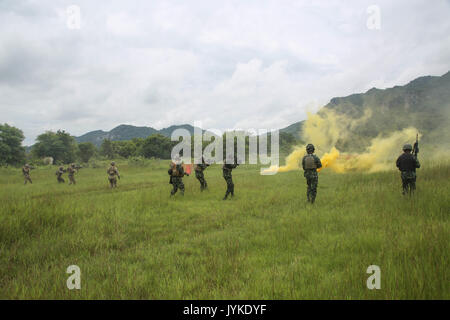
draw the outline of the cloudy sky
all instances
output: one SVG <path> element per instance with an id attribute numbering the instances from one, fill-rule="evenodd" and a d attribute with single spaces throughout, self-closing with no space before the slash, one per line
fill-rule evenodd
<path id="1" fill-rule="evenodd" d="M 441 75 L 450 70 L 450 0 L 423 1 L 413 0 L 382 1 L 372 0 L 336 1 L 299 0 L 291 1 L 235 0 L 169 1 L 112 1 L 0 0 L 0 123 L 8 123 L 22 129 L 26 135 L 25 145 L 32 144 L 37 135 L 47 130 L 63 129 L 77 136 L 95 129 L 109 130 L 120 124 L 151 126 L 158 129 L 175 124 L 202 122 L 203 128 L 276 129 L 306 118 L 306 111 L 315 111 L 333 97 L 366 91 L 373 87 L 383 88 L 404 84 L 422 75 Z M 380 13 L 379 24 L 376 10 L 370 5 L 376 5 Z M 80 8 L 80 25 L 75 9 Z"/>

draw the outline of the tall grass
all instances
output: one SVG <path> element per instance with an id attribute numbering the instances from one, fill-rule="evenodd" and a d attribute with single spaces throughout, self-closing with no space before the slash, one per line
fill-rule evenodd
<path id="1" fill-rule="evenodd" d="M 169 198 L 168 163 L 156 160 L 144 166 L 118 162 L 122 178 L 117 189 L 109 190 L 105 168 L 87 168 L 79 170 L 76 186 L 57 185 L 54 167 L 32 170 L 33 184 L 24 186 L 20 170 L 0 168 L 0 299 L 237 299 L 449 299 L 449 217 L 450 207 L 449 190 L 450 166 L 445 163 L 419 169 L 416 194 L 412 197 L 402 197 L 400 176 L 397 172 L 339 175 L 326 170 L 320 173 L 317 202 L 313 206 L 306 203 L 306 184 L 300 171 L 260 177 L 257 166 L 243 165 L 233 171 L 236 194 L 234 200 L 222 201 L 226 187 L 219 165 L 213 165 L 204 172 L 210 189 L 201 194 L 198 182 L 193 175 L 185 178 L 186 194 Z M 367 267 L 373 264 L 381 267 L 381 290 L 370 290 L 366 288 Z M 66 268 L 74 264 L 81 268 L 81 290 L 68 290 Z"/>

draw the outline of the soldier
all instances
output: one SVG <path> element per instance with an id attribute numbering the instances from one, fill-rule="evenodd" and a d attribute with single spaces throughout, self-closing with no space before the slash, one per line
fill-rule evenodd
<path id="1" fill-rule="evenodd" d="M 57 170 L 55 174 L 56 174 L 58 183 L 65 183 L 65 181 L 62 177 L 62 175 L 67 171 L 65 170 L 64 170 L 63 166 L 60 166 L 58 170 Z"/>
<path id="2" fill-rule="evenodd" d="M 26 164 L 22 167 L 22 171 L 24 176 L 24 184 L 27 184 L 28 180 L 32 185 L 32 181 L 30 175 L 30 171 L 31 169 L 29 165 L 27 164 Z"/>
<path id="3" fill-rule="evenodd" d="M 107 171 L 109 183 L 110 183 L 110 188 L 118 187 L 117 186 L 117 178 L 119 179 L 120 181 L 120 175 L 116 166 L 115 167 L 115 162 L 111 162 L 111 166 L 109 167 Z M 116 175 L 117 177 L 116 179 Z"/>
<path id="4" fill-rule="evenodd" d="M 202 172 L 210 165 L 206 163 L 205 162 L 203 156 L 202 159 L 202 163 L 200 164 L 196 164 L 195 167 L 195 174 L 200 183 L 200 188 L 201 192 L 205 189 L 207 188 L 207 183 L 204 177 L 204 173 Z"/>
<path id="5" fill-rule="evenodd" d="M 410 194 L 414 192 L 416 188 L 416 168 L 420 168 L 420 163 L 416 156 L 411 155 L 412 147 L 410 144 L 404 144 L 403 149 L 404 153 L 398 157 L 397 162 L 396 160 L 396 165 L 401 172 L 402 186 L 402 194 L 405 195 L 409 192 Z"/>
<path id="6" fill-rule="evenodd" d="M 75 186 L 76 182 L 74 176 L 75 173 L 77 172 L 76 167 L 74 163 L 73 163 L 67 168 L 69 180 L 69 185 L 74 184 Z"/>
<path id="7" fill-rule="evenodd" d="M 234 161 L 233 157 L 229 157 L 226 162 L 227 163 L 224 163 L 222 168 L 223 170 L 223 176 L 227 184 L 227 189 L 224 197 L 223 200 L 226 200 L 229 194 L 231 194 L 231 197 L 234 197 L 234 184 L 232 180 L 232 170 L 238 166 L 238 164 Z"/>
<path id="8" fill-rule="evenodd" d="M 183 166 L 179 157 L 177 156 L 174 161 L 171 162 L 170 168 L 168 172 L 171 177 L 170 182 L 173 186 L 173 188 L 171 192 L 171 196 L 174 196 L 178 189 L 180 189 L 181 194 L 184 195 L 184 191 L 185 191 L 184 185 L 182 181 L 183 176 L 185 175 L 189 176 L 189 174 L 185 173 Z"/>
<path id="9" fill-rule="evenodd" d="M 304 156 L 302 160 L 302 165 L 304 172 L 304 177 L 306 178 L 307 186 L 307 201 L 313 204 L 315 201 L 316 195 L 317 193 L 318 177 L 317 169 L 322 167 L 321 161 L 317 156 L 313 154 L 315 149 L 314 145 L 308 144 L 306 147 L 307 155 Z"/>

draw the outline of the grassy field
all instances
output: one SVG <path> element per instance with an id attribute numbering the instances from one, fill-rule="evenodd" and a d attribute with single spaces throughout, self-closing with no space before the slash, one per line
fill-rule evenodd
<path id="1" fill-rule="evenodd" d="M 0 169 L 0 299 L 331 299 L 449 299 L 450 187 L 450 164 L 436 164 L 432 167 L 423 166 L 418 172 L 418 190 L 414 197 L 402 197 L 399 173 L 394 171 L 374 174 L 335 174 L 326 170 L 320 173 L 317 202 L 313 207 L 306 202 L 306 183 L 300 171 L 261 177 L 256 166 L 239 166 L 233 173 L 236 197 L 232 200 L 222 201 L 226 187 L 219 164 L 204 171 L 210 190 L 201 194 L 198 182 L 193 175 L 184 179 L 186 190 L 185 196 L 169 197 L 168 161 L 154 160 L 146 167 L 134 167 L 119 161 L 118 165 L 122 176 L 117 190 L 110 190 L 107 184 L 106 167 L 81 169 L 76 177 L 77 186 L 57 185 L 54 166 L 32 170 L 33 185 L 24 186 L 20 169 Z M 368 290 L 366 268 L 373 263 L 381 268 L 381 290 Z M 75 264 L 81 268 L 81 290 L 68 290 L 66 267 Z"/>

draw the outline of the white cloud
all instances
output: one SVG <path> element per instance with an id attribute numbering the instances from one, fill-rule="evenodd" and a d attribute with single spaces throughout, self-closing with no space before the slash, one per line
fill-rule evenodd
<path id="1" fill-rule="evenodd" d="M 67 29 L 64 5 L 49 0 L 35 1 L 5 1 L 0 3 L 0 108 L 3 122 L 14 123 L 26 133 L 26 144 L 31 144 L 37 135 L 48 129 L 64 129 L 76 136 L 95 129 L 108 130 L 121 123 L 152 126 L 158 128 L 201 120 L 206 127 L 221 128 L 281 128 L 306 117 L 306 111 L 314 111 L 333 97 L 366 91 L 374 86 L 383 88 L 403 84 L 421 75 L 440 75 L 448 71 L 450 63 L 450 6 L 448 1 L 436 0 L 431 4 L 426 0 L 378 1 L 381 12 L 381 30 L 373 31 L 366 28 L 368 1 L 244 1 L 211 2 L 207 1 L 110 1 L 102 3 L 85 0 L 76 2 L 81 11 L 82 27 L 78 30 Z"/>
<path id="2" fill-rule="evenodd" d="M 106 25 L 108 31 L 115 35 L 122 36 L 141 36 L 144 34 L 142 33 L 143 25 L 140 20 L 137 20 L 127 14 L 123 12 L 115 13 L 107 15 Z"/>

